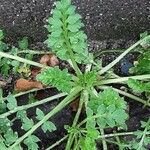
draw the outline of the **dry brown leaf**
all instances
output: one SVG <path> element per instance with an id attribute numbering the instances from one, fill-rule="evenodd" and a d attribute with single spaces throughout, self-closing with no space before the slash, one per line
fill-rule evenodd
<path id="1" fill-rule="evenodd" d="M 79 103 L 79 99 L 75 99 L 74 101 L 70 103 L 70 106 L 73 112 L 77 112 Z"/>
<path id="2" fill-rule="evenodd" d="M 36 80 L 36 76 L 41 72 L 41 68 L 32 68 L 31 73 L 31 78 L 32 80 Z"/>
<path id="3" fill-rule="evenodd" d="M 17 80 L 16 83 L 15 87 L 16 91 L 23 91 L 30 90 L 35 88 L 42 89 L 43 87 L 43 85 L 39 82 L 35 81 L 31 81 L 21 78 Z"/>
<path id="4" fill-rule="evenodd" d="M 40 63 L 45 65 L 49 65 L 47 66 L 53 67 L 59 64 L 59 61 L 55 55 L 51 54 L 46 54 L 42 56 L 40 60 Z"/>

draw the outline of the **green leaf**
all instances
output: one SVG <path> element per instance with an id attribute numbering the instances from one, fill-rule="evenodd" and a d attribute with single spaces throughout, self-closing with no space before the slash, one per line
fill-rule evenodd
<path id="1" fill-rule="evenodd" d="M 76 62 L 80 63 L 82 62 L 86 64 L 90 63 L 87 61 L 88 57 L 87 41 L 87 37 L 84 33 L 84 32 L 80 30 L 84 25 L 83 24 L 81 21 L 81 16 L 75 12 L 76 7 L 72 5 L 70 0 L 62 0 L 57 2 L 56 3 L 56 7 L 52 12 L 52 17 L 49 18 L 48 21 L 49 24 L 46 27 L 50 33 L 48 36 L 48 38 L 45 43 L 49 45 L 47 46 L 50 47 L 53 53 L 54 52 L 60 59 L 64 60 L 68 60 L 72 57 L 71 55 L 72 51 L 74 55 L 73 56 Z"/>
<path id="2" fill-rule="evenodd" d="M 141 81 L 136 80 L 132 79 L 129 79 L 127 82 L 129 87 L 134 91 L 137 92 L 141 93 L 144 92 L 149 92 L 150 90 L 150 82 L 144 83 Z"/>
<path id="3" fill-rule="evenodd" d="M 107 124 L 106 119 L 103 117 L 99 117 L 99 119 L 98 117 L 96 121 L 98 125 L 100 128 L 105 128 Z"/>
<path id="4" fill-rule="evenodd" d="M 72 24 L 68 25 L 68 29 L 70 32 L 74 32 L 75 33 L 79 31 L 80 29 L 80 28 L 84 27 L 84 24 L 79 21 L 77 22 L 76 23 L 71 25 Z"/>
<path id="5" fill-rule="evenodd" d="M 18 136 L 18 135 L 15 131 L 15 134 L 12 129 L 10 129 L 4 134 L 5 142 L 6 145 L 11 145 L 12 144 L 17 140 Z"/>
<path id="6" fill-rule="evenodd" d="M 10 68 L 8 59 L 4 58 L 2 58 L 1 61 L 2 68 L 1 66 L 1 72 L 4 76 L 8 76 Z"/>
<path id="7" fill-rule="evenodd" d="M 55 38 L 59 38 L 61 36 L 62 32 L 61 30 L 54 30 L 56 31 L 52 32 L 51 36 Z"/>
<path id="8" fill-rule="evenodd" d="M 105 90 L 104 91 L 99 93 L 97 98 L 95 98 L 91 97 L 91 99 L 88 104 L 89 107 L 93 110 L 94 110 L 95 113 L 97 113 L 97 110 L 99 106 L 103 104 L 106 108 L 109 106 L 113 105 L 117 108 L 119 108 L 126 109 L 127 105 L 126 107 L 126 103 L 123 98 L 119 96 L 119 94 L 112 89 L 110 88 L 109 88 Z"/>
<path id="9" fill-rule="evenodd" d="M 0 30 L 0 40 L 3 40 L 4 36 L 3 32 L 4 31 Z"/>
<path id="10" fill-rule="evenodd" d="M 109 88 L 98 94 L 98 97 L 96 98 L 91 97 L 90 101 L 88 103 L 88 107 L 91 108 L 96 116 L 96 121 L 100 128 L 104 128 L 108 126 L 111 127 L 112 127 L 116 126 L 121 127 L 119 126 L 124 127 L 125 123 L 126 119 L 127 121 L 128 116 L 125 110 L 127 106 L 125 101 L 120 97 L 118 93 L 113 90 L 114 89 Z"/>
<path id="11" fill-rule="evenodd" d="M 150 47 L 150 38 L 148 38 L 144 40 L 140 45 L 144 48 L 146 49 L 146 48 Z M 140 35 L 141 40 L 142 39 L 146 37 L 147 35 L 148 37 L 148 32 L 147 31 L 145 32 L 141 34 Z"/>
<path id="12" fill-rule="evenodd" d="M 72 86 L 71 82 L 72 78 L 70 74 L 69 74 L 67 69 L 61 70 L 57 67 L 52 68 L 48 69 L 42 71 L 38 76 L 37 74 L 37 80 L 42 82 L 43 84 L 47 85 L 51 85 L 55 87 L 59 90 L 65 92 L 70 92 L 71 88 L 72 90 Z"/>
<path id="13" fill-rule="evenodd" d="M 144 128 L 147 126 L 147 122 L 141 121 L 141 127 Z"/>
<path id="14" fill-rule="evenodd" d="M 0 131 L 1 133 L 5 133 L 9 130 L 11 125 L 12 125 L 11 121 L 7 118 L 2 118 L 4 119 L 0 119 Z"/>
<path id="15" fill-rule="evenodd" d="M 36 116 L 37 114 L 36 118 L 39 120 L 42 120 L 43 119 L 45 115 L 44 115 L 43 111 L 41 111 L 38 107 L 36 110 Z"/>
<path id="16" fill-rule="evenodd" d="M 97 73 L 94 71 L 90 71 L 85 73 L 84 74 L 79 76 L 75 81 L 75 84 L 78 85 L 79 85 L 83 87 L 89 87 L 87 88 L 92 87 L 93 87 L 95 82 L 97 81 Z"/>
<path id="17" fill-rule="evenodd" d="M 45 134 L 47 131 L 51 132 L 57 130 L 55 125 L 51 122 L 49 121 L 48 121 L 44 122 L 44 123 L 41 128 L 42 128 L 42 129 L 44 132 Z"/>
<path id="18" fill-rule="evenodd" d="M 74 15 L 75 13 L 76 7 L 72 5 L 70 5 L 66 12 L 66 14 L 70 15 Z"/>
<path id="19" fill-rule="evenodd" d="M 95 128 L 96 124 L 96 123 L 95 119 L 91 118 L 93 115 L 93 110 L 88 107 L 86 109 L 87 118 L 89 118 L 91 119 L 87 119 L 86 126 L 87 130 L 88 128 L 92 129 L 90 128 Z"/>
<path id="20" fill-rule="evenodd" d="M 24 50 L 28 49 L 28 44 L 29 46 L 28 42 L 28 38 L 27 37 L 23 37 L 25 38 L 21 38 L 23 39 L 19 41 L 18 44 L 20 49 Z"/>
<path id="21" fill-rule="evenodd" d="M 1 150 L 7 150 L 7 148 L 3 142 L 1 140 L 0 142 L 0 146 Z"/>
<path id="22" fill-rule="evenodd" d="M 98 139 L 99 135 L 100 135 L 99 131 L 94 128 L 89 128 L 87 131 L 87 136 L 92 138 L 93 139 Z"/>
<path id="23" fill-rule="evenodd" d="M 49 17 L 48 22 L 52 27 L 53 25 L 53 28 L 58 29 L 63 25 L 62 21 L 58 18 L 57 19 L 55 18 L 50 18 Z"/>
<path id="24" fill-rule="evenodd" d="M 132 68 L 132 71 L 137 74 L 141 74 L 139 75 L 144 74 L 150 74 L 150 58 L 149 60 L 150 56 L 150 51 L 146 51 L 144 52 L 140 55 L 136 64 L 135 63 L 135 67 Z"/>
<path id="25" fill-rule="evenodd" d="M 71 1 L 69 0 L 62 0 L 57 2 L 56 3 L 56 7 L 57 9 L 62 11 L 63 12 L 67 11 L 66 10 L 69 6 L 70 4 L 71 6 Z"/>
<path id="26" fill-rule="evenodd" d="M 116 123 L 120 125 L 124 124 L 128 117 L 127 113 L 124 111 L 126 110 L 118 109 L 116 110 L 112 113 L 112 117 L 116 122 Z"/>
<path id="27" fill-rule="evenodd" d="M 69 16 L 66 21 L 68 23 L 72 25 L 73 25 L 82 18 L 81 17 L 79 14 L 75 14 L 73 15 L 69 15 Z"/>
<path id="28" fill-rule="evenodd" d="M 22 111 L 18 111 L 16 117 L 19 119 L 24 120 L 22 119 L 27 118 L 27 115 L 25 110 L 20 110 Z"/>
<path id="29" fill-rule="evenodd" d="M 105 114 L 107 109 L 106 108 L 104 104 L 103 104 L 99 106 L 98 105 L 97 114 L 101 115 Z"/>
<path id="30" fill-rule="evenodd" d="M 34 135 L 32 135 L 28 136 L 24 141 L 24 144 L 28 146 L 28 150 L 38 150 L 39 147 L 37 143 L 38 141 L 39 143 L 40 139 Z"/>
<path id="31" fill-rule="evenodd" d="M 54 18 L 61 18 L 62 16 L 62 14 L 60 10 L 54 9 L 52 12 Z"/>
<path id="32" fill-rule="evenodd" d="M 34 125 L 34 123 L 32 119 L 27 118 L 23 118 L 23 120 L 22 127 L 20 127 L 26 131 L 30 130 Z"/>
<path id="33" fill-rule="evenodd" d="M 83 150 L 89 150 L 89 149 L 93 150 L 97 150 L 96 145 L 96 143 L 94 139 L 89 137 L 84 137 L 86 138 L 81 137 L 80 139 L 80 143 L 79 146 L 80 144 L 80 149 Z"/>
<path id="34" fill-rule="evenodd" d="M 8 95 L 7 98 L 8 103 L 7 104 L 7 108 L 10 110 L 12 110 L 16 108 L 17 107 L 17 103 L 16 98 L 12 95 Z"/>

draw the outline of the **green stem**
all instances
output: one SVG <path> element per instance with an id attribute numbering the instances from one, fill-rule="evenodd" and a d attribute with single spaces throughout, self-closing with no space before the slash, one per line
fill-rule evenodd
<path id="1" fill-rule="evenodd" d="M 62 97 L 68 95 L 65 93 L 60 93 L 62 94 L 55 95 L 51 97 L 49 97 L 43 100 L 35 102 L 35 103 L 25 105 L 21 106 L 19 106 L 15 108 L 14 109 L 0 115 L 0 118 L 4 118 L 18 111 L 24 110 L 37 106 L 51 101 Z"/>
<path id="2" fill-rule="evenodd" d="M 102 50 L 98 50 L 98 52 L 94 53 L 95 58 L 96 58 L 106 53 L 121 53 L 125 51 L 125 49 L 106 49 Z"/>
<path id="3" fill-rule="evenodd" d="M 68 135 L 65 136 L 55 143 L 46 149 L 46 150 L 50 150 L 54 148 L 55 147 L 68 138 Z"/>
<path id="4" fill-rule="evenodd" d="M 107 134 L 99 136 L 98 139 L 107 138 L 109 138 L 117 136 L 126 136 L 133 135 L 137 132 L 135 131 L 133 132 L 129 132 L 115 133 Z M 150 132 L 146 132 L 146 135 L 149 135 L 150 133 Z"/>
<path id="5" fill-rule="evenodd" d="M 0 52 L 0 56 L 11 59 L 16 60 L 20 62 L 24 63 L 38 67 L 43 68 L 49 68 L 49 67 L 39 63 L 29 60 L 25 59 L 26 58 L 21 58 L 21 57 L 8 54 L 9 53 Z"/>
<path id="6" fill-rule="evenodd" d="M 81 113 L 84 101 L 86 95 L 84 94 L 87 94 L 87 91 L 83 91 L 81 94 L 81 98 L 80 98 L 78 110 L 75 117 L 73 122 L 72 127 L 75 127 L 78 121 L 80 114 Z M 68 150 L 72 149 L 71 148 L 71 146 L 73 142 L 73 138 L 72 138 L 74 134 L 75 133 L 71 133 L 69 136 L 66 147 L 65 149 Z"/>
<path id="7" fill-rule="evenodd" d="M 98 50 L 98 52 L 94 53 L 95 58 L 96 58 L 106 53 L 122 53 L 127 49 L 104 49 L 102 50 Z M 137 53 L 142 53 L 138 50 L 135 50 L 132 52 Z M 142 49 L 141 48 L 141 50 L 142 50 Z"/>
<path id="8" fill-rule="evenodd" d="M 102 138 L 103 150 L 107 150 L 108 148 L 107 149 L 107 144 L 105 138 Z M 92 91 L 95 96 L 98 97 L 98 95 L 97 91 L 93 88 L 92 87 Z M 100 128 L 101 135 L 105 135 L 104 130 L 105 129 Z"/>
<path id="9" fill-rule="evenodd" d="M 82 88 L 80 87 L 76 87 L 66 98 L 62 101 L 52 110 L 46 115 L 45 115 L 43 119 L 33 126 L 29 131 L 25 133 L 22 137 L 18 138 L 14 144 L 7 149 L 10 150 L 11 150 L 16 146 L 21 143 L 24 139 L 30 135 L 45 122 L 50 118 L 60 111 L 61 110 L 66 106 L 73 100 L 78 96 L 79 92 L 81 92 Z"/>
<path id="10" fill-rule="evenodd" d="M 129 144 L 122 144 L 121 142 L 121 144 L 117 142 L 110 140 L 106 139 L 107 142 L 118 146 L 120 149 L 120 146 L 128 148 L 129 146 Z"/>
<path id="11" fill-rule="evenodd" d="M 132 94 L 130 94 L 124 91 L 114 88 L 112 88 L 112 89 L 120 94 L 130 98 L 138 102 L 142 103 L 146 106 L 149 106 L 150 108 L 150 103 L 147 103 L 147 101 L 140 98 Z M 100 86 L 99 88 L 105 90 L 103 89 L 111 88 L 108 86 Z"/>
<path id="12" fill-rule="evenodd" d="M 108 150 L 107 145 L 105 138 L 106 137 L 102 137 L 103 150 Z M 104 136 L 105 134 L 103 129 L 100 129 L 101 135 Z"/>
<path id="13" fill-rule="evenodd" d="M 141 80 L 150 79 L 150 74 L 146 74 L 148 75 L 139 75 L 135 76 L 123 77 L 115 79 L 102 80 L 102 81 L 96 83 L 95 85 L 100 85 L 109 84 L 118 83 L 122 83 L 129 80 L 130 79 L 134 79 Z"/>
<path id="14" fill-rule="evenodd" d="M 103 68 L 102 67 L 102 71 L 101 69 L 99 73 L 100 75 L 103 74 L 113 67 L 115 64 L 116 66 L 116 62 L 117 63 L 124 57 L 132 50 L 135 48 L 144 41 L 148 39 L 149 37 L 150 39 L 150 35 L 140 40 L 130 47 L 125 51 L 118 57 L 113 61 L 109 64 Z"/>
<path id="15" fill-rule="evenodd" d="M 139 145 L 137 149 L 137 150 L 141 150 L 142 146 L 143 146 L 145 137 L 149 127 L 150 123 L 150 119 L 148 119 L 148 121 L 143 133 L 143 135 L 138 145 Z"/>
<path id="16" fill-rule="evenodd" d="M 34 50 L 21 50 L 23 51 L 18 51 L 18 54 L 26 53 L 29 54 L 27 53 L 34 54 L 53 54 L 49 51 L 50 52 L 45 51 L 41 51 L 40 49 L 40 51 Z"/>
<path id="17" fill-rule="evenodd" d="M 119 136 L 115 136 L 116 141 L 119 145 L 118 144 L 119 150 L 123 150 L 123 149 Z"/>
<path id="18" fill-rule="evenodd" d="M 15 98 L 26 94 L 38 91 L 48 89 L 53 87 L 47 87 L 43 89 L 34 89 L 23 92 L 19 92 L 19 93 L 13 95 L 14 98 L 15 96 Z M 7 98 L 8 97 L 4 97 L 3 100 L 5 101 Z"/>

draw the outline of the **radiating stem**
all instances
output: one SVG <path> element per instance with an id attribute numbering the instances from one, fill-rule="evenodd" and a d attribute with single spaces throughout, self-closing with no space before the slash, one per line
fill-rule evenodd
<path id="1" fill-rule="evenodd" d="M 38 91 L 48 89 L 53 87 L 47 87 L 43 89 L 36 89 L 38 88 L 30 90 L 24 92 L 20 92 L 16 94 L 13 95 L 14 98 L 15 96 L 15 98 L 26 94 Z M 7 98 L 8 97 L 4 97 L 3 100 L 5 101 Z"/>
<path id="2" fill-rule="evenodd" d="M 145 128 L 141 139 L 138 145 L 138 146 L 137 150 L 141 150 L 144 143 L 144 140 L 147 132 L 149 128 L 150 123 L 150 119 L 148 119 L 147 124 Z"/>
<path id="3" fill-rule="evenodd" d="M 19 144 L 26 138 L 30 135 L 45 122 L 50 118 L 60 111 L 61 110 L 66 106 L 73 100 L 77 97 L 79 93 L 82 89 L 81 87 L 78 87 L 76 88 L 62 101 L 52 110 L 46 115 L 45 115 L 43 119 L 36 124 L 27 132 L 22 136 L 16 140 L 16 141 L 13 145 L 8 148 L 8 150 L 12 150 L 13 148 Z"/>
<path id="4" fill-rule="evenodd" d="M 18 54 L 26 53 L 29 54 L 27 53 L 32 54 L 40 54 L 38 55 L 43 54 L 53 54 L 49 51 L 43 51 L 39 50 L 41 51 L 37 50 L 39 51 L 35 50 L 21 50 L 23 51 L 18 51 Z"/>
<path id="5" fill-rule="evenodd" d="M 130 47 L 125 51 L 118 57 L 113 61 L 109 64 L 100 70 L 99 74 L 101 74 L 99 75 L 103 74 L 113 67 L 115 65 L 124 57 L 132 50 L 134 49 L 140 44 L 144 41 L 150 38 L 150 35 L 140 40 Z"/>
<path id="6" fill-rule="evenodd" d="M 103 150 L 108 150 L 107 145 L 105 138 L 106 137 L 102 137 Z M 104 130 L 105 129 L 100 129 L 101 135 L 104 136 L 105 135 Z"/>
<path id="7" fill-rule="evenodd" d="M 62 97 L 68 95 L 65 93 L 60 93 L 62 94 L 58 94 L 47 98 L 43 100 L 38 101 L 34 103 L 21 106 L 19 106 L 15 108 L 14 109 L 0 115 L 0 118 L 4 118 L 18 111 L 24 110 L 37 106 L 51 101 Z"/>
<path id="8" fill-rule="evenodd" d="M 141 80 L 150 79 L 150 74 L 146 74 L 148 75 L 139 75 L 135 76 L 123 77 L 112 79 L 103 80 L 96 83 L 95 85 L 102 85 L 107 84 L 120 83 L 125 83 L 123 82 L 130 80 L 128 79 L 132 79 Z"/>
<path id="9" fill-rule="evenodd" d="M 75 127 L 78 122 L 79 117 L 84 103 L 85 102 L 85 98 L 87 98 L 87 91 L 83 91 L 81 94 L 81 98 L 80 98 L 78 110 L 75 117 L 73 122 L 72 127 Z M 65 149 L 68 150 L 70 150 L 73 142 L 73 137 L 74 133 L 71 133 L 69 136 L 67 144 Z"/>
<path id="10" fill-rule="evenodd" d="M 65 136 L 52 145 L 45 150 L 50 150 L 54 148 L 55 147 L 68 138 L 68 135 Z"/>
<path id="11" fill-rule="evenodd" d="M 16 60 L 20 62 L 24 63 L 38 67 L 43 68 L 49 68 L 49 67 L 44 65 L 30 60 L 24 58 L 18 57 L 20 56 L 15 56 L 4 52 L 0 52 L 0 56 L 11 59 Z"/>

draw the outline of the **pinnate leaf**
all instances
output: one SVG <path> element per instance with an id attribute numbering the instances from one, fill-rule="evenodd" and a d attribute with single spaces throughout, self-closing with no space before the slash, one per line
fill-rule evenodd
<path id="1" fill-rule="evenodd" d="M 15 109 L 17 107 L 17 103 L 16 98 L 12 95 L 8 95 L 7 98 L 8 103 L 7 104 L 7 108 L 10 110 Z"/>
<path id="2" fill-rule="evenodd" d="M 38 141 L 39 143 L 40 139 L 34 135 L 32 135 L 28 136 L 24 141 L 24 144 L 28 146 L 28 150 L 38 150 L 39 147 L 37 143 Z"/>
<path id="3" fill-rule="evenodd" d="M 133 66 L 133 69 L 132 69 L 134 73 L 139 74 L 149 74 L 150 72 L 150 58 L 149 60 L 150 56 L 150 51 L 146 51 L 144 52 L 140 55 L 136 64 L 134 68 Z"/>
<path id="4" fill-rule="evenodd" d="M 36 118 L 39 120 L 42 120 L 45 115 L 44 115 L 43 111 L 41 111 L 38 107 L 36 110 L 36 116 L 37 114 Z"/>
<path id="5" fill-rule="evenodd" d="M 118 93 L 113 90 L 113 89 L 110 88 L 103 91 L 104 92 L 99 93 L 97 98 L 91 98 L 89 102 L 88 103 L 88 107 L 92 109 L 95 115 L 97 116 L 96 119 L 97 124 L 101 127 L 99 128 L 104 128 L 108 126 L 112 127 L 116 126 L 120 127 L 120 126 L 124 127 L 125 123 L 126 119 L 127 121 L 128 116 L 125 110 L 127 106 L 125 101 L 120 97 Z"/>
<path id="6" fill-rule="evenodd" d="M 23 118 L 22 130 L 23 129 L 26 131 L 30 130 L 33 126 L 34 124 L 33 120 L 28 118 Z"/>
<path id="7" fill-rule="evenodd" d="M 6 145 L 10 145 L 15 142 L 18 137 L 18 135 L 15 131 L 15 134 L 12 129 L 8 129 L 6 133 L 4 135 L 5 139 L 5 143 Z"/>
<path id="8" fill-rule="evenodd" d="M 44 122 L 44 123 L 41 128 L 42 128 L 42 129 L 44 132 L 45 134 L 47 131 L 51 132 L 56 130 L 56 126 L 54 125 L 55 124 L 49 121 L 48 121 Z"/>
<path id="9" fill-rule="evenodd" d="M 37 74 L 37 80 L 42 82 L 43 84 L 47 85 L 51 85 L 55 87 L 59 90 L 65 92 L 70 92 L 70 91 L 72 87 L 71 82 L 72 78 L 70 74 L 68 73 L 67 69 L 61 70 L 57 67 L 55 67 L 53 68 L 47 69 L 42 71 L 38 76 Z"/>
<path id="10" fill-rule="evenodd" d="M 144 92 L 149 92 L 150 90 L 150 82 L 144 83 L 141 81 L 140 81 L 133 79 L 129 79 L 127 83 L 128 83 L 128 85 L 133 91 L 141 93 Z"/>
<path id="11" fill-rule="evenodd" d="M 83 31 L 81 31 L 81 28 L 84 26 L 82 22 L 81 21 L 81 16 L 75 12 L 76 7 L 72 5 L 70 0 L 63 0 L 56 2 L 56 7 L 52 12 L 52 17 L 49 18 L 48 21 L 49 24 L 46 27 L 50 33 L 47 40 L 45 42 L 58 57 L 63 60 L 69 60 L 70 58 L 70 51 L 73 51 L 75 60 L 76 62 L 80 63 L 82 62 L 86 64 L 89 63 L 89 57 L 87 47 L 87 42 L 86 40 L 87 38 Z"/>

